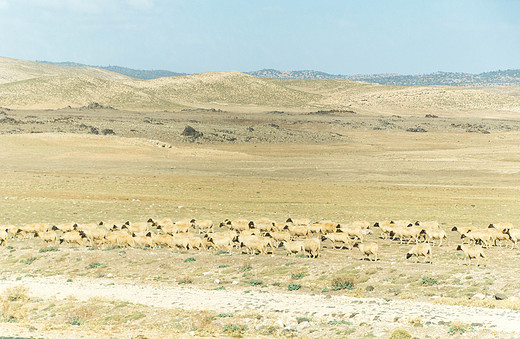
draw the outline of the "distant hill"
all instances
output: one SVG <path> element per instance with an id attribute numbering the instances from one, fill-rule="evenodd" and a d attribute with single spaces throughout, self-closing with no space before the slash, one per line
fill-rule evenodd
<path id="1" fill-rule="evenodd" d="M 246 73 L 261 78 L 290 79 L 341 79 L 381 84 L 385 85 L 408 86 L 455 86 L 480 87 L 498 85 L 520 85 L 520 70 L 503 70 L 488 72 L 477 74 L 444 72 L 437 72 L 429 74 L 417 75 L 382 74 L 366 75 L 335 75 L 311 70 L 297 71 L 280 71 L 272 69 L 266 69 L 258 71 Z"/>
<path id="2" fill-rule="evenodd" d="M 355 81 L 360 81 L 385 85 L 406 86 L 447 86 L 470 87 L 481 87 L 498 85 L 503 86 L 520 85 L 520 69 L 512 70 L 504 70 L 494 71 L 477 74 L 445 72 L 437 72 L 428 74 L 416 75 L 383 74 L 361 75 L 352 75 L 330 74 L 323 72 L 311 70 L 293 71 L 282 71 L 274 69 L 264 69 L 262 70 L 243 73 L 260 78 L 285 79 L 341 79 Z M 75 67 L 86 67 L 102 69 L 139 79 L 155 79 L 163 77 L 171 77 L 189 75 L 186 73 L 181 73 L 164 70 L 139 70 L 117 66 L 96 66 L 81 64 L 73 62 L 59 62 L 37 61 L 39 62 L 58 66 Z"/>
<path id="3" fill-rule="evenodd" d="M 181 73 L 173 72 L 165 70 L 139 70 L 118 66 L 96 66 L 88 65 L 72 62 L 60 62 L 40 61 L 36 62 L 49 64 L 58 66 L 71 67 L 86 67 L 97 68 L 106 70 L 128 76 L 139 79 L 149 80 L 163 77 L 182 76 L 187 75 L 187 73 Z"/>

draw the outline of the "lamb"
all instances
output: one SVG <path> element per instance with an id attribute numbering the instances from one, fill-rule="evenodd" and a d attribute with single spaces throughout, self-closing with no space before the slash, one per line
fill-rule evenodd
<path id="1" fill-rule="evenodd" d="M 311 258 L 316 258 L 319 256 L 319 252 L 321 245 L 320 239 L 318 238 L 314 238 L 310 239 L 304 239 L 303 241 L 304 249 L 307 253 L 308 251 Z"/>
<path id="2" fill-rule="evenodd" d="M 432 256 L 431 247 L 429 243 L 420 243 L 415 245 L 414 245 L 406 255 L 406 259 L 408 259 L 413 256 L 416 256 L 418 261 L 418 257 L 423 256 L 426 258 L 429 258 L 429 262 L 432 263 Z"/>
<path id="3" fill-rule="evenodd" d="M 371 242 L 367 243 L 361 243 L 357 242 L 352 246 L 359 248 L 360 252 L 365 255 L 369 259 L 370 259 L 370 255 L 374 255 L 374 261 L 378 261 L 378 244 L 376 243 Z"/>
<path id="4" fill-rule="evenodd" d="M 472 260 L 470 259 L 476 258 L 477 260 L 477 266 L 479 265 L 479 261 L 480 257 L 484 258 L 487 264 L 487 258 L 484 254 L 483 248 L 480 246 L 470 246 L 463 244 L 457 246 L 457 251 L 463 251 L 464 255 L 464 261 L 466 265 L 467 263 L 467 259 Z"/>
<path id="5" fill-rule="evenodd" d="M 283 245 L 287 252 L 287 255 L 290 256 L 293 254 L 296 254 L 300 252 L 304 252 L 305 250 L 303 241 L 285 241 L 284 240 Z"/>

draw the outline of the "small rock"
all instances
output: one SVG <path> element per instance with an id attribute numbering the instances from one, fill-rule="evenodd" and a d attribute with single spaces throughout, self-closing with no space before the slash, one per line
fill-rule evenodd
<path id="1" fill-rule="evenodd" d="M 216 284 L 220 284 L 221 280 L 220 282 L 220 279 L 215 279 L 214 282 Z"/>
<path id="2" fill-rule="evenodd" d="M 370 285 L 368 286 L 364 289 L 368 292 L 374 291 L 375 288 L 373 288 L 375 287 Z"/>
<path id="3" fill-rule="evenodd" d="M 506 300 L 508 298 L 507 295 L 506 295 L 503 293 L 498 293 L 496 294 L 495 294 L 494 298 L 497 300 Z"/>

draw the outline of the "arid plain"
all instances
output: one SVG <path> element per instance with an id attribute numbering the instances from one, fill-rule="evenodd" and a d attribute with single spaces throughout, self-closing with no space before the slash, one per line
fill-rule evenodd
<path id="1" fill-rule="evenodd" d="M 365 261 L 358 249 L 333 249 L 329 240 L 323 242 L 320 258 L 288 257 L 282 247 L 269 255 L 249 255 L 236 248 L 232 251 L 98 247 L 66 245 L 45 248 L 40 239 L 9 239 L 0 249 L 3 287 L 0 330 L 2 334 L 41 337 L 191 337 L 195 336 L 294 337 L 388 337 L 399 328 L 418 338 L 471 337 L 519 337 L 520 305 L 519 248 L 493 246 L 484 250 L 488 261 L 465 266 L 461 252 L 455 251 L 461 237 L 450 229 L 463 226 L 486 228 L 490 223 L 509 222 L 520 226 L 520 89 L 513 87 L 504 88 L 394 87 L 338 80 L 271 80 L 254 78 L 237 72 L 140 81 L 105 72 L 101 76 L 89 69 L 78 75 L 68 68 L 3 59 L 1 64 L 9 78 L 0 85 L 0 215 L 1 225 L 88 223 L 104 221 L 143 222 L 150 218 L 211 219 L 217 225 L 225 219 L 266 217 L 280 222 L 292 217 L 347 223 L 362 219 L 373 223 L 388 220 L 438 221 L 448 234 L 448 244 L 433 247 L 433 263 L 416 263 L 405 256 L 412 246 L 381 238 L 378 227 L 365 240 L 379 244 L 379 261 Z M 339 278 L 352 280 L 352 288 L 335 289 L 334 281 Z M 188 293 L 201 296 L 189 305 L 182 302 Z M 188 125 L 201 134 L 182 135 Z M 303 309 L 283 304 L 301 300 Z"/>

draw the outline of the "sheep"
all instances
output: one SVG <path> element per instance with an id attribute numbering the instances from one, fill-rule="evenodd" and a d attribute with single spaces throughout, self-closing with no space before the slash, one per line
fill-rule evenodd
<path id="1" fill-rule="evenodd" d="M 313 238 L 309 239 L 305 239 L 303 240 L 304 248 L 305 252 L 309 252 L 309 256 L 312 258 L 316 258 L 319 256 L 319 252 L 321 245 L 320 239 L 318 238 Z"/>
<path id="2" fill-rule="evenodd" d="M 192 236 L 188 238 L 188 243 L 189 249 L 195 249 L 200 250 L 205 248 L 205 245 L 202 239 L 198 237 Z"/>
<path id="3" fill-rule="evenodd" d="M 266 236 L 271 236 L 274 241 L 276 241 L 277 246 L 275 247 L 280 247 L 281 244 L 285 241 L 290 241 L 291 239 L 291 235 L 288 231 L 280 232 L 275 232 L 277 231 L 266 234 Z"/>
<path id="4" fill-rule="evenodd" d="M 318 223 L 315 223 L 307 226 L 308 228 L 309 234 L 324 234 L 323 230 L 322 225 Z"/>
<path id="5" fill-rule="evenodd" d="M 136 246 L 145 247 L 155 248 L 155 244 L 152 237 L 152 232 L 149 231 L 143 235 L 144 234 L 136 234 L 135 231 L 132 235 L 134 241 Z"/>
<path id="6" fill-rule="evenodd" d="M 372 226 L 375 227 L 379 227 L 381 230 L 381 237 L 382 239 L 386 239 L 389 237 L 391 232 L 395 229 L 395 225 L 390 222 L 392 221 L 383 221 L 381 222 L 377 222 Z"/>
<path id="7" fill-rule="evenodd" d="M 304 237 L 308 235 L 309 231 L 308 227 L 306 226 L 298 226 L 290 225 L 288 229 L 293 239 L 299 236 L 303 236 Z"/>
<path id="8" fill-rule="evenodd" d="M 52 230 L 59 230 L 63 232 L 67 232 L 75 230 L 77 230 L 78 224 L 74 222 L 67 222 L 69 223 L 65 223 L 52 226 Z"/>
<path id="9" fill-rule="evenodd" d="M 159 225 L 158 224 L 157 229 L 163 230 L 162 231 L 167 234 L 172 234 L 172 235 L 180 233 L 185 233 L 189 232 L 189 225 L 187 224 L 173 224 L 169 225 Z"/>
<path id="10" fill-rule="evenodd" d="M 198 233 L 201 234 L 202 232 L 206 233 L 210 232 L 214 232 L 214 225 L 212 220 L 201 220 L 191 219 L 190 221 L 193 227 L 198 230 Z"/>
<path id="11" fill-rule="evenodd" d="M 257 229 L 262 233 L 264 234 L 270 232 L 274 230 L 274 226 L 272 222 L 252 221 L 250 223 L 250 227 L 256 229 Z"/>
<path id="12" fill-rule="evenodd" d="M 190 249 L 189 248 L 189 243 L 190 237 L 186 235 L 182 234 L 174 234 L 169 238 L 169 242 L 168 246 L 172 248 Z"/>
<path id="13" fill-rule="evenodd" d="M 362 228 L 358 227 L 352 227 L 349 225 L 341 225 L 340 223 L 338 230 L 339 233 L 344 233 L 348 235 L 349 237 L 356 238 L 360 241 L 363 242 L 364 237 L 364 233 Z"/>
<path id="14" fill-rule="evenodd" d="M 428 243 L 420 243 L 415 245 L 407 252 L 406 259 L 408 259 L 413 256 L 416 256 L 418 261 L 418 257 L 423 256 L 425 257 L 425 259 L 429 258 L 429 262 L 432 263 L 432 256 L 431 245 Z"/>
<path id="15" fill-rule="evenodd" d="M 251 236 L 244 239 L 241 242 L 241 247 L 245 247 L 247 251 L 248 254 L 256 254 L 257 250 L 260 254 L 266 254 L 266 244 L 262 239 L 255 236 Z"/>
<path id="16" fill-rule="evenodd" d="M 348 234 L 344 233 L 331 233 L 322 236 L 321 239 L 323 241 L 327 240 L 327 239 L 331 241 L 332 243 L 333 248 L 336 248 L 336 243 L 341 243 L 340 249 L 344 247 L 348 249 L 350 249 L 351 248 L 350 237 Z"/>
<path id="17" fill-rule="evenodd" d="M 339 223 L 328 220 L 321 220 L 316 224 L 321 226 L 321 233 L 323 234 L 330 233 L 334 233 L 336 232 L 338 227 L 338 224 Z"/>
<path id="18" fill-rule="evenodd" d="M 406 227 L 411 226 L 414 224 L 409 220 L 393 220 L 389 222 L 396 226 L 404 226 Z"/>
<path id="19" fill-rule="evenodd" d="M 31 234 L 33 237 L 36 233 L 40 232 L 44 232 L 50 228 L 49 224 L 44 224 L 46 223 L 40 224 L 37 223 L 33 224 L 29 224 L 19 227 L 19 231 L 18 231 L 25 239 L 26 235 L 28 238 Z"/>
<path id="20" fill-rule="evenodd" d="M 369 229 L 370 227 L 370 222 L 366 221 L 367 220 L 364 220 L 360 221 L 355 221 L 350 224 L 350 226 L 355 227 L 359 227 L 363 229 Z"/>
<path id="21" fill-rule="evenodd" d="M 445 238 L 447 244 L 448 240 L 447 235 L 445 231 L 440 229 L 434 229 L 426 228 L 428 229 L 423 229 L 420 234 L 425 234 L 429 242 L 431 241 L 433 247 L 434 245 L 434 240 L 440 240 L 439 244 L 439 248 L 442 244 L 442 242 Z"/>
<path id="22" fill-rule="evenodd" d="M 307 225 L 311 223 L 310 219 L 304 218 L 288 218 L 286 221 L 286 223 L 291 223 L 295 225 Z"/>
<path id="23" fill-rule="evenodd" d="M 422 228 L 439 229 L 440 227 L 440 225 L 438 221 L 416 221 L 414 225 L 424 227 Z"/>
<path id="24" fill-rule="evenodd" d="M 483 248 L 480 246 L 470 246 L 463 244 L 457 246 L 457 251 L 463 251 L 464 255 L 464 261 L 466 265 L 467 263 L 467 259 L 472 260 L 470 259 L 476 258 L 477 260 L 477 266 L 479 265 L 479 261 L 480 257 L 484 258 L 487 264 L 487 258 L 484 254 Z"/>
<path id="25" fill-rule="evenodd" d="M 233 239 L 230 237 L 227 237 L 223 238 L 216 238 L 212 240 L 215 249 L 219 250 L 223 250 L 230 251 L 233 247 Z"/>
<path id="26" fill-rule="evenodd" d="M 65 242 L 70 244 L 75 243 L 81 246 L 85 246 L 85 245 L 82 239 L 86 237 L 82 231 L 70 231 L 62 234 L 60 239 L 60 243 L 61 245 L 64 241 Z"/>
<path id="27" fill-rule="evenodd" d="M 493 223 L 489 224 L 488 228 L 495 228 L 501 231 L 505 230 L 503 229 L 508 229 L 513 228 L 513 224 L 508 222 L 501 222 L 497 223 Z"/>
<path id="28" fill-rule="evenodd" d="M 250 221 L 243 219 L 236 219 L 232 220 L 226 219 L 222 224 L 221 222 L 221 226 L 228 225 L 231 230 L 235 230 L 240 231 L 246 230 L 250 228 Z"/>
<path id="29" fill-rule="evenodd" d="M 415 240 L 415 244 L 419 242 L 419 235 L 423 232 L 423 228 L 422 227 L 414 226 L 409 227 L 407 226 L 398 226 L 390 233 L 390 237 L 394 239 L 397 237 L 400 241 L 401 245 L 404 239 L 408 239 L 408 244 L 412 243 L 410 242 L 414 240 Z"/>
<path id="30" fill-rule="evenodd" d="M 97 241 L 101 244 L 104 240 L 108 232 L 105 228 L 100 227 L 96 226 L 95 228 L 85 228 L 82 230 L 86 236 L 87 240 L 88 240 L 90 245 L 92 246 L 96 245 L 96 241 Z"/>
<path id="31" fill-rule="evenodd" d="M 517 243 L 520 239 L 520 230 L 518 229 L 509 228 L 503 230 L 503 233 L 508 235 L 510 240 L 512 243 L 511 249 L 514 249 Z"/>
<path id="32" fill-rule="evenodd" d="M 147 222 L 147 223 L 151 223 L 153 227 L 161 226 L 172 225 L 173 223 L 172 219 L 168 218 L 155 219 L 149 218 Z"/>
<path id="33" fill-rule="evenodd" d="M 376 243 L 371 242 L 367 243 L 361 243 L 357 242 L 352 246 L 359 248 L 360 252 L 366 256 L 370 261 L 370 255 L 374 255 L 374 261 L 378 261 L 378 244 Z"/>
<path id="34" fill-rule="evenodd" d="M 289 225 L 287 223 L 283 223 L 275 222 L 273 224 L 273 229 L 276 231 L 281 232 L 288 229 Z"/>
<path id="35" fill-rule="evenodd" d="M 44 232 L 37 232 L 35 235 L 35 237 L 39 237 L 44 243 L 51 243 L 51 242 L 56 246 L 59 238 L 57 233 L 55 232 L 57 231 L 48 230 Z"/>
<path id="36" fill-rule="evenodd" d="M 130 234 L 131 233 L 141 233 L 149 231 L 148 223 L 146 222 L 139 222 L 135 223 L 128 223 L 124 225 L 120 228 L 124 228 L 128 230 Z"/>
<path id="37" fill-rule="evenodd" d="M 305 250 L 303 241 L 285 241 L 284 240 L 283 245 L 287 252 L 287 255 L 290 256 L 293 254 L 296 254 L 300 252 L 304 252 Z"/>
<path id="38" fill-rule="evenodd" d="M 173 244 L 172 243 L 171 238 L 172 236 L 168 234 L 157 234 L 157 235 L 152 233 L 152 235 L 151 235 L 153 243 L 155 247 L 160 246 L 164 246 L 173 247 L 175 246 L 169 246 Z"/>
<path id="39" fill-rule="evenodd" d="M 1 230 L 0 228 L 0 245 L 4 245 L 4 247 L 9 236 L 8 230 L 9 230 L 8 228 L 4 226 Z"/>
<path id="40" fill-rule="evenodd" d="M 492 240 L 493 241 L 495 246 L 503 247 L 502 246 L 502 240 L 506 241 L 506 242 L 510 240 L 509 234 L 503 233 L 503 230 L 494 228 L 488 228 L 487 231 L 491 234 Z"/>
<path id="41" fill-rule="evenodd" d="M 462 235 L 466 234 L 468 232 L 476 230 L 476 228 L 474 227 L 456 227 L 456 226 L 452 228 L 451 231 L 456 232 L 458 232 L 461 237 L 461 239 L 463 239 Z"/>
<path id="42" fill-rule="evenodd" d="M 492 233 L 487 230 L 489 229 L 477 229 L 475 230 L 470 230 L 466 233 L 461 235 L 461 239 L 468 238 L 470 242 L 473 242 L 473 244 L 482 244 L 486 247 L 489 247 L 493 242 L 493 237 Z"/>

